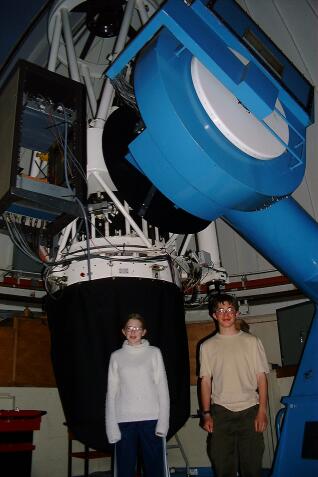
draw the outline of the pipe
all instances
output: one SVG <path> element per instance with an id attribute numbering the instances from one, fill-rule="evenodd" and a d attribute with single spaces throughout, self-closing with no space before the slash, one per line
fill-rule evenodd
<path id="1" fill-rule="evenodd" d="M 72 222 L 71 236 L 73 241 L 76 239 L 77 227 L 77 219 Z"/>
<path id="2" fill-rule="evenodd" d="M 125 217 L 125 233 L 126 235 L 130 235 L 131 231 L 129 222 L 128 221 L 127 217 Z M 125 200 L 124 205 L 124 207 L 127 213 L 127 215 L 129 215 L 129 211 L 130 209 L 128 204 Z"/>
<path id="3" fill-rule="evenodd" d="M 165 245 L 166 248 L 169 248 L 170 246 L 171 245 L 176 241 L 179 236 L 179 234 L 175 233 L 176 234 L 171 234 L 168 240 Z"/>
<path id="4" fill-rule="evenodd" d="M 114 89 L 109 78 L 106 81 L 103 91 L 101 99 L 99 108 L 97 112 L 95 121 L 93 122 L 93 126 L 97 128 L 103 129 L 105 122 L 107 118 L 108 112 L 112 103 L 114 95 Z"/>
<path id="5" fill-rule="evenodd" d="M 135 5 L 135 0 L 128 0 L 125 10 L 124 16 L 122 22 L 118 37 L 117 38 L 114 49 L 114 54 L 117 55 L 124 48 L 127 38 L 128 32 L 131 22 L 134 9 Z"/>
<path id="6" fill-rule="evenodd" d="M 58 52 L 61 34 L 62 28 L 61 17 L 59 13 L 58 12 L 55 16 L 55 20 L 54 29 L 53 33 L 51 46 L 49 59 L 48 64 L 48 70 L 54 72 L 55 72 L 57 63 Z"/>
<path id="7" fill-rule="evenodd" d="M 148 226 L 147 222 L 143 217 L 142 220 L 142 230 L 145 236 L 148 238 Z"/>
<path id="8" fill-rule="evenodd" d="M 96 218 L 94 213 L 92 213 L 90 218 L 91 226 L 91 239 L 95 239 L 96 237 L 96 230 L 95 226 L 96 222 Z"/>
<path id="9" fill-rule="evenodd" d="M 71 78 L 76 81 L 80 82 L 80 78 L 75 50 L 72 35 L 69 19 L 69 14 L 67 9 L 63 8 L 61 11 L 61 15 L 62 21 L 63 31 L 67 54 L 70 73 Z"/>
<path id="10" fill-rule="evenodd" d="M 142 25 L 146 24 L 149 18 L 145 5 L 143 1 L 144 0 L 136 0 L 136 7 L 139 13 L 142 24 Z"/>
<path id="11" fill-rule="evenodd" d="M 85 84 L 87 92 L 89 104 L 91 109 L 92 115 L 94 117 L 95 117 L 97 108 L 97 103 L 93 88 L 88 66 L 86 64 L 82 64 L 82 65 L 81 69 Z"/>
<path id="12" fill-rule="evenodd" d="M 188 234 L 185 241 L 183 246 L 181 250 L 179 255 L 182 256 L 184 255 L 190 242 L 193 235 L 194 234 Z"/>
<path id="13" fill-rule="evenodd" d="M 127 39 L 128 32 L 132 17 L 135 4 L 135 0 L 128 0 L 125 11 L 119 34 L 117 38 L 116 43 L 114 49 L 114 60 L 117 56 L 119 52 L 120 53 L 124 47 Z M 114 92 L 113 87 L 109 79 L 107 79 L 98 110 L 96 118 L 95 126 L 98 127 L 103 128 L 108 115 L 109 109 L 111 105 Z"/>

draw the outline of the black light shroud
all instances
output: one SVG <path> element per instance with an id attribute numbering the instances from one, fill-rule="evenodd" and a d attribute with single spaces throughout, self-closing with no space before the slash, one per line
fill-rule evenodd
<path id="1" fill-rule="evenodd" d="M 151 344 L 161 349 L 167 373 L 170 396 L 170 425 L 168 438 L 175 434 L 185 423 L 190 413 L 189 355 L 184 315 L 183 296 L 176 285 L 158 280 L 131 278 L 107 278 L 68 286 L 59 299 L 47 298 L 47 311 L 51 337 L 51 346 L 52 360 L 59 392 L 67 423 L 77 439 L 95 449 L 105 449 L 109 447 L 105 432 L 105 399 L 107 387 L 107 374 L 110 354 L 121 346 L 123 339 L 120 328 L 123 320 L 131 313 L 136 312 L 144 316 L 147 324 L 147 337 Z"/>
<path id="2" fill-rule="evenodd" d="M 112 179 L 118 190 L 119 195 L 122 200 L 126 200 L 135 213 L 142 217 L 152 225 L 159 227 L 160 231 L 185 234 L 186 233 L 196 233 L 206 228 L 210 222 L 196 217 L 182 209 L 178 208 L 166 197 L 157 189 L 153 185 L 148 178 L 132 165 L 125 157 L 129 151 L 128 146 L 138 136 L 138 131 L 142 126 L 142 120 L 137 112 L 127 106 L 121 106 L 110 115 L 106 122 L 103 132 L 103 150 L 104 158 L 107 168 Z"/>

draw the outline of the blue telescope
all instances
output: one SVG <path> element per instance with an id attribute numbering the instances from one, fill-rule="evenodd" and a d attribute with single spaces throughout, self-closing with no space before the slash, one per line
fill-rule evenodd
<path id="1" fill-rule="evenodd" d="M 107 71 L 107 76 L 115 81 L 134 58 L 134 89 L 138 110 L 144 125 L 130 144 L 126 159 L 148 178 L 155 188 L 173 203 L 174 207 L 206 221 L 222 218 L 317 304 L 318 298 L 318 225 L 291 196 L 302 180 L 305 169 L 306 128 L 312 123 L 313 88 L 294 66 L 248 16 L 234 2 L 227 0 L 186 2 L 182 0 L 169 0 L 127 47 Z M 284 421 L 272 473 L 273 477 L 296 475 L 314 476 L 318 474 L 318 457 L 303 458 L 301 450 L 308 423 L 313 423 L 317 430 L 318 412 L 317 341 L 318 335 L 317 310 L 291 393 L 287 400 Z"/>

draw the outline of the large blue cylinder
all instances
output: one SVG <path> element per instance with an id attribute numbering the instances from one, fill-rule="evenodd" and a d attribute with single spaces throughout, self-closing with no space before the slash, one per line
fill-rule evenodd
<path id="1" fill-rule="evenodd" d="M 310 298 L 318 304 L 318 225 L 308 213 L 291 197 L 277 202 L 263 210 L 253 212 L 227 211 L 224 218 L 231 225 L 254 247 L 267 259 L 284 274 Z"/>

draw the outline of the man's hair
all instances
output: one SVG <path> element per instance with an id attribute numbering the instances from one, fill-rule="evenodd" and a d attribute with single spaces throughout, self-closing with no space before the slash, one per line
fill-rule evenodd
<path id="1" fill-rule="evenodd" d="M 146 323 L 144 318 L 138 313 L 130 313 L 127 318 L 123 320 L 122 325 L 122 329 L 124 329 L 125 328 L 127 324 L 130 319 L 134 319 L 140 321 L 141 324 L 143 329 L 146 329 Z"/>
<path id="2" fill-rule="evenodd" d="M 221 294 L 213 295 L 211 296 L 208 303 L 208 310 L 210 315 L 212 316 L 212 315 L 218 308 L 220 304 L 225 304 L 223 303 L 227 302 L 232 306 L 234 307 L 237 312 L 239 310 L 239 306 L 238 301 L 236 297 L 232 295 L 224 293 L 219 293 Z"/>

